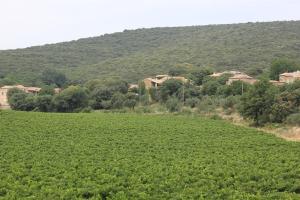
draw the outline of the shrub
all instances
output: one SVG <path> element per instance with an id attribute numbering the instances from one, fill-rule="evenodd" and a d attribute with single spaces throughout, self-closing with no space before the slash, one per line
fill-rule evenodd
<path id="1" fill-rule="evenodd" d="M 61 112 L 75 112 L 73 111 L 79 110 L 86 107 L 88 104 L 88 97 L 86 92 L 85 89 L 82 88 L 78 86 L 71 86 L 61 92 L 60 94 L 56 95 L 54 99 L 53 100 L 53 104 L 54 106 L 56 111 Z"/>
<path id="2" fill-rule="evenodd" d="M 198 103 L 197 108 L 199 113 L 209 113 L 215 111 L 216 107 L 217 107 L 218 103 L 214 98 L 208 96 L 204 96 L 206 97 L 203 97 L 201 101 Z"/>
<path id="3" fill-rule="evenodd" d="M 221 104 L 223 109 L 232 109 L 238 104 L 239 100 L 239 98 L 234 96 L 230 96 L 226 98 L 225 98 L 222 102 Z"/>
<path id="4" fill-rule="evenodd" d="M 196 107 L 196 105 L 201 101 L 197 98 L 188 98 L 187 100 L 186 98 L 185 104 L 190 107 L 192 108 Z"/>
<path id="5" fill-rule="evenodd" d="M 288 124 L 292 125 L 296 125 L 300 126 L 300 113 L 294 113 L 296 114 L 292 114 L 287 117 L 286 122 Z"/>
<path id="6" fill-rule="evenodd" d="M 82 109 L 79 111 L 82 113 L 91 113 L 93 111 L 91 107 L 87 107 Z"/>
<path id="7" fill-rule="evenodd" d="M 52 110 L 52 96 L 50 95 L 44 95 L 40 96 L 37 96 L 36 101 L 36 109 L 39 111 L 44 112 L 48 112 Z"/>
<path id="8" fill-rule="evenodd" d="M 118 92 L 113 95 L 111 101 L 113 110 L 114 109 L 119 109 L 123 108 L 123 103 L 126 99 L 126 96 L 125 98 L 124 94 Z"/>
<path id="9" fill-rule="evenodd" d="M 181 103 L 180 102 L 177 98 L 173 97 L 172 97 L 168 99 L 166 103 L 166 105 L 167 109 L 171 112 L 176 112 L 180 111 L 181 107 Z"/>

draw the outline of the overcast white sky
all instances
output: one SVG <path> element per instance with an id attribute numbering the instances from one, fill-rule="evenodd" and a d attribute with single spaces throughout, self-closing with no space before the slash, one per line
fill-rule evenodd
<path id="1" fill-rule="evenodd" d="M 95 36 L 101 35 L 105 33 L 119 32 L 125 29 L 129 29 L 170 26 L 179 26 L 211 24 L 264 21 L 285 20 L 300 20 L 300 0 L 0 0 L 0 49 L 6 49 L 19 48 L 56 42 L 67 41 L 84 37 Z"/>

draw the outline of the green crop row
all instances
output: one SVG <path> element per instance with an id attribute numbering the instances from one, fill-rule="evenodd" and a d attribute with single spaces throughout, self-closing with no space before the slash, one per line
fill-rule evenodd
<path id="1" fill-rule="evenodd" d="M 222 121 L 205 119 L 196 117 L 165 115 L 109 114 L 94 113 L 90 114 L 67 114 L 14 112 L 0 112 L 0 199 L 300 199 L 300 144 L 296 142 L 288 142 L 270 135 L 248 128 L 234 126 Z"/>

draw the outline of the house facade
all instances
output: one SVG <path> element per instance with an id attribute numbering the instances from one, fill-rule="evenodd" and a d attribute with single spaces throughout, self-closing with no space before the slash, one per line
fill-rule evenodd
<path id="1" fill-rule="evenodd" d="M 152 88 L 156 88 L 160 86 L 166 81 L 171 79 L 175 79 L 183 82 L 184 83 L 188 82 L 188 79 L 184 78 L 186 77 L 176 76 L 162 75 L 159 75 L 155 76 L 155 78 L 147 78 L 143 80 L 146 89 Z"/>
<path id="2" fill-rule="evenodd" d="M 256 80 L 258 79 L 255 79 L 252 77 L 245 74 L 237 74 L 229 78 L 226 84 L 229 85 L 230 85 L 235 81 L 241 81 L 249 84 L 253 84 L 258 81 Z"/>
<path id="3" fill-rule="evenodd" d="M 284 73 L 279 75 L 279 81 L 282 82 L 288 83 L 292 83 L 297 80 L 300 80 L 300 71 L 295 71 L 297 72 Z"/>
<path id="4" fill-rule="evenodd" d="M 222 72 L 215 72 L 212 74 L 208 76 L 217 78 L 222 76 L 223 75 L 228 74 L 233 76 L 237 75 L 241 75 L 245 73 L 238 71 L 226 71 Z"/>
<path id="5" fill-rule="evenodd" d="M 42 88 L 34 87 L 26 87 L 22 85 L 17 85 L 13 86 L 4 86 L 0 88 L 0 108 L 3 109 L 9 109 L 10 107 L 8 101 L 8 99 L 7 94 L 10 89 L 16 88 L 21 90 L 27 93 L 37 94 L 41 89 Z"/>

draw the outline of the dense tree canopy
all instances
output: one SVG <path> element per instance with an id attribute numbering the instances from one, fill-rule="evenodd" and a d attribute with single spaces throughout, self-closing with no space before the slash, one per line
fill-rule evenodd
<path id="1" fill-rule="evenodd" d="M 293 60 L 300 61 L 299 41 L 300 37 L 300 22 L 295 20 L 290 22 L 251 23 L 228 25 L 215 25 L 186 27 L 141 29 L 106 35 L 99 37 L 88 38 L 75 41 L 16 50 L 0 51 L 0 82 L 10 83 L 14 82 L 25 83 L 29 85 L 38 84 L 41 74 L 47 69 L 52 69 L 65 74 L 71 80 L 81 83 L 96 78 L 103 80 L 113 77 L 119 77 L 129 82 L 136 82 L 145 77 L 157 74 L 170 72 L 175 75 L 182 73 L 186 70 L 195 70 L 211 67 L 218 71 L 229 69 L 241 70 L 255 75 L 267 69 L 271 61 L 276 58 L 287 57 Z"/>
<path id="2" fill-rule="evenodd" d="M 276 59 L 278 60 L 274 60 L 272 63 L 270 71 L 270 79 L 275 80 L 279 80 L 279 75 L 285 72 L 292 72 L 297 70 L 300 69 L 300 68 L 296 63 L 286 59 Z"/>

